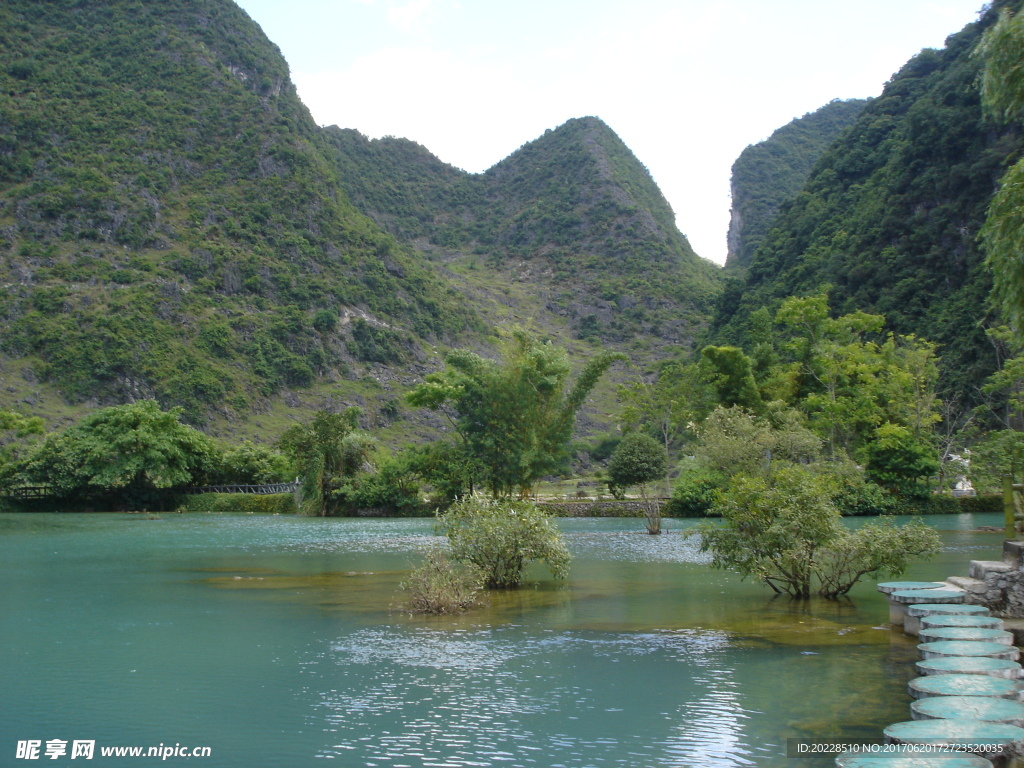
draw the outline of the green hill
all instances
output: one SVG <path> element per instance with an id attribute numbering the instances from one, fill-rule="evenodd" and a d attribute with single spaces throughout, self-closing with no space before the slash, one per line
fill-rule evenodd
<path id="1" fill-rule="evenodd" d="M 417 339 L 450 338 L 479 321 L 405 248 L 353 208 L 344 195 L 329 144 L 298 99 L 279 51 L 241 10 L 227 0 L 188 0 L 176 3 L 111 2 L 99 4 L 18 0 L 0 6 L 0 257 L 2 353 L 25 361 L 36 377 L 54 385 L 69 402 L 105 403 L 154 396 L 165 404 L 184 405 L 192 421 L 202 421 L 212 409 L 245 412 L 284 387 L 302 386 L 366 354 L 343 323 L 357 314 L 395 359 L 407 358 Z"/>
<path id="2" fill-rule="evenodd" d="M 442 163 L 416 143 L 397 139 L 369 140 L 352 130 L 327 129 L 332 142 L 339 150 L 341 172 L 351 199 L 362 211 L 399 238 L 450 264 L 474 264 L 478 279 L 485 275 L 506 282 L 528 282 L 541 310 L 563 319 L 577 336 L 619 345 L 642 335 L 655 342 L 687 346 L 705 321 L 718 288 L 718 270 L 708 261 L 698 258 L 675 225 L 673 212 L 648 172 L 616 134 L 598 118 L 573 119 L 527 144 L 483 174 L 469 174 Z"/>
<path id="3" fill-rule="evenodd" d="M 890 330 L 918 335 L 940 343 L 946 390 L 965 395 L 995 366 L 994 354 L 982 327 L 989 319 L 986 300 L 991 285 L 976 238 L 1000 175 L 1024 148 L 1024 137 L 1017 128 L 999 128 L 983 118 L 976 81 L 980 63 L 970 55 L 983 30 L 1009 2 L 996 2 L 980 20 L 949 37 L 943 50 L 924 50 L 908 62 L 819 160 L 803 190 L 786 204 L 751 261 L 744 280 L 731 280 L 720 300 L 710 338 L 739 344 L 748 341 L 750 313 L 763 306 L 775 308 L 784 296 L 813 292 L 828 285 L 832 309 L 841 315 L 857 309 L 884 314 Z"/>
<path id="4" fill-rule="evenodd" d="M 771 226 L 783 203 L 799 193 L 820 156 L 856 118 L 869 102 L 861 99 L 834 101 L 779 128 L 766 140 L 747 147 L 732 165 L 731 190 L 732 202 L 726 268 L 746 267 Z"/>
<path id="5" fill-rule="evenodd" d="M 354 131 L 318 128 L 298 98 L 284 59 L 255 23 L 229 0 L 186 0 L 170 3 L 11 0 L 0 6 L 0 393 L 0 404 L 52 418 L 76 416 L 90 407 L 148 398 L 184 407 L 188 420 L 221 434 L 275 434 L 305 410 L 361 403 L 396 413 L 397 391 L 420 378 L 446 344 L 488 346 L 492 325 L 523 319 L 558 337 L 685 347 L 709 318 L 718 272 L 693 254 L 650 175 L 608 127 L 594 118 L 572 121 L 522 148 L 485 174 L 471 175 L 445 165 L 415 143 L 395 138 L 371 142 Z M 573 341 L 584 355 L 594 346 Z"/>

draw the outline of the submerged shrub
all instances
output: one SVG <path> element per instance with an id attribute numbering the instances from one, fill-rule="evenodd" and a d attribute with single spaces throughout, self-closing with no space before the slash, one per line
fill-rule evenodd
<path id="1" fill-rule="evenodd" d="M 412 571 L 407 582 L 401 583 L 401 588 L 409 594 L 404 607 L 413 613 L 432 614 L 459 614 L 483 602 L 481 594 L 485 580 L 484 573 L 475 565 L 458 562 L 441 552 L 435 550 L 428 553 L 425 562 Z"/>
<path id="2" fill-rule="evenodd" d="M 438 529 L 449 538 L 452 559 L 472 564 L 482 570 L 488 587 L 505 588 L 518 586 L 522 582 L 524 569 L 530 561 L 544 562 L 557 580 L 567 577 L 571 557 L 549 515 L 532 502 L 467 498 L 457 502 L 438 517 Z"/>

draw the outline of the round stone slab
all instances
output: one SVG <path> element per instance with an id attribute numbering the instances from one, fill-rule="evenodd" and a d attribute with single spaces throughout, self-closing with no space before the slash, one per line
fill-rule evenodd
<path id="1" fill-rule="evenodd" d="M 954 674 L 959 675 L 973 675 L 988 676 L 1016 680 L 1021 676 L 1021 664 L 1013 661 L 988 657 L 938 657 L 917 662 L 915 666 L 919 673 L 926 676 L 937 676 Z"/>
<path id="2" fill-rule="evenodd" d="M 1020 727 L 1024 722 L 1024 704 L 1006 699 L 975 696 L 940 696 L 917 700 L 911 704 L 911 717 L 916 720 L 941 719 L 960 721 L 964 719 L 1003 723 Z"/>
<path id="3" fill-rule="evenodd" d="M 1000 618 L 975 614 L 973 615 L 929 615 L 921 617 L 920 621 L 922 629 L 941 627 L 981 627 L 995 629 L 1003 629 L 1003 622 Z"/>
<path id="4" fill-rule="evenodd" d="M 953 720 L 931 719 L 906 721 L 893 724 L 882 730 L 888 743 L 897 744 L 921 744 L 951 746 L 968 751 L 985 750 L 985 755 L 994 756 L 992 747 L 999 746 L 1003 748 L 1000 754 L 1019 753 L 1024 746 L 1024 728 L 1006 724 L 974 720 Z"/>
<path id="5" fill-rule="evenodd" d="M 934 615 L 989 615 L 989 610 L 983 606 L 977 605 L 945 603 L 937 603 L 933 604 L 912 604 L 907 607 L 907 614 L 914 617 L 922 617 Z"/>
<path id="6" fill-rule="evenodd" d="M 974 674 L 942 674 L 915 678 L 908 683 L 909 694 L 916 699 L 950 696 L 968 696 L 991 697 L 1017 700 L 1021 690 L 1017 681 L 993 676 Z"/>
<path id="7" fill-rule="evenodd" d="M 1013 645 L 1013 633 L 996 629 L 972 627 L 935 627 L 935 628 L 920 629 L 919 636 L 922 642 L 929 642 L 950 640 L 967 641 L 976 641 L 993 642 L 1005 645 Z"/>
<path id="8" fill-rule="evenodd" d="M 947 585 L 941 582 L 894 581 L 876 584 L 878 591 L 887 594 L 900 590 L 913 590 L 942 588 Z"/>
<path id="9" fill-rule="evenodd" d="M 986 758 L 970 755 L 954 755 L 934 757 L 918 756 L 908 756 L 904 757 L 892 756 L 848 755 L 844 753 L 836 758 L 836 768 L 992 768 L 993 763 Z"/>
<path id="10" fill-rule="evenodd" d="M 1017 648 L 999 643 L 974 641 L 937 641 L 933 642 L 922 643 L 917 646 L 924 659 L 929 659 L 937 657 L 989 657 L 1017 661 L 1019 657 L 1019 652 Z"/>
<path id="11" fill-rule="evenodd" d="M 964 598 L 964 592 L 950 589 L 918 589 L 916 590 L 898 590 L 889 594 L 889 599 L 902 604 L 922 604 L 935 603 L 948 604 L 961 602 Z"/>

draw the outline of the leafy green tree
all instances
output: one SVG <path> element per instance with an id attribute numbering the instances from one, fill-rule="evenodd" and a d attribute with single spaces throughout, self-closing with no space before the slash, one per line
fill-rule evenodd
<path id="1" fill-rule="evenodd" d="M 27 417 L 10 410 L 0 409 L 0 483 L 7 483 L 11 481 L 11 475 L 16 472 L 18 459 L 30 444 L 29 441 L 36 438 L 44 433 L 44 420 L 39 417 Z"/>
<path id="2" fill-rule="evenodd" d="M 896 494 L 911 498 L 926 498 L 930 492 L 929 480 L 940 468 L 932 446 L 922 442 L 907 428 L 887 422 L 876 429 L 876 439 L 867 445 L 864 452 L 867 458 L 865 472 L 867 479 Z"/>
<path id="3" fill-rule="evenodd" d="M 291 458 L 300 474 L 303 498 L 302 513 L 318 516 L 328 515 L 334 511 L 335 503 L 333 493 L 345 479 L 356 474 L 376 447 L 371 437 L 358 430 L 358 419 L 362 410 L 351 406 L 342 413 L 319 412 L 309 424 L 295 425 L 282 434 L 279 443 L 283 451 Z"/>
<path id="4" fill-rule="evenodd" d="M 811 461 L 819 455 L 821 440 L 804 426 L 802 416 L 791 409 L 778 409 L 774 414 L 774 421 L 766 416 L 760 417 L 738 406 L 729 408 L 717 407 L 698 429 L 699 440 L 696 449 L 697 458 L 704 468 L 726 476 L 741 474 L 752 476 L 768 474 L 775 464 Z"/>
<path id="5" fill-rule="evenodd" d="M 763 410 L 763 402 L 753 375 L 753 362 L 740 348 L 728 346 L 707 346 L 702 351 L 702 359 L 711 371 L 710 378 L 717 393 L 719 404 L 726 407 L 739 406 L 755 412 Z"/>
<path id="6" fill-rule="evenodd" d="M 993 294 L 1007 318 L 1020 334 L 1024 334 L 1024 268 L 1020 253 L 1024 247 L 1024 160 L 1020 160 L 1003 175 L 999 189 L 989 206 L 987 217 L 981 232 L 987 256 L 987 262 L 993 273 Z M 1013 14 L 1007 7 L 1000 12 L 999 21 L 987 30 L 976 51 L 984 61 L 981 85 L 983 105 L 989 113 L 1006 122 L 1016 122 L 1024 118 L 1024 14 Z"/>
<path id="7" fill-rule="evenodd" d="M 832 489 L 827 479 L 799 466 L 781 468 L 769 477 L 736 476 L 715 508 L 723 517 L 722 525 L 705 521 L 692 529 L 692 535 L 701 535 L 700 551 L 711 553 L 714 567 L 734 569 L 769 586 L 774 592 L 804 599 L 815 593 L 830 599 L 845 595 L 860 578 L 871 575 L 900 575 L 912 558 L 937 553 L 941 543 L 938 534 L 928 526 L 917 522 L 898 527 L 889 523 L 869 524 L 852 533 L 843 527 L 839 511 L 831 500 Z"/>
<path id="8" fill-rule="evenodd" d="M 654 381 L 649 383 L 642 377 L 628 385 L 620 386 L 617 391 L 620 401 L 624 406 L 619 419 L 623 426 L 630 430 L 646 429 L 659 436 L 663 444 L 666 455 L 671 457 L 672 452 L 691 425 L 705 416 L 714 407 L 714 397 L 710 386 L 703 378 L 698 364 L 672 362 L 661 366 Z"/>
<path id="9" fill-rule="evenodd" d="M 458 501 L 438 517 L 438 528 L 449 540 L 451 557 L 457 561 L 470 563 L 483 571 L 488 586 L 496 588 L 512 588 L 521 584 L 526 566 L 533 561 L 543 562 L 557 580 L 567 577 L 571 557 L 554 522 L 535 503 L 518 500 L 488 500 L 472 497 Z"/>
<path id="10" fill-rule="evenodd" d="M 608 467 L 609 484 L 621 488 L 638 486 L 641 494 L 648 533 L 653 534 L 661 534 L 661 513 L 659 501 L 648 497 L 647 484 L 664 476 L 667 464 L 667 454 L 663 446 L 656 440 L 644 433 L 634 432 L 626 435 L 612 454 Z"/>
<path id="11" fill-rule="evenodd" d="M 211 484 L 270 484 L 288 482 L 294 477 L 294 471 L 288 459 L 281 453 L 269 447 L 246 440 L 239 444 L 226 446 L 215 460 L 208 479 Z"/>
<path id="12" fill-rule="evenodd" d="M 146 400 L 126 405 L 100 409 L 86 416 L 77 424 L 59 433 L 50 434 L 25 460 L 20 472 L 28 483 L 46 485 L 61 497 L 82 497 L 115 491 L 139 496 L 153 491 L 198 484 L 205 480 L 216 458 L 216 449 L 209 437 L 179 421 L 181 409 L 162 411 L 156 401 Z"/>
<path id="13" fill-rule="evenodd" d="M 570 440 L 576 413 L 600 377 L 612 363 L 626 358 L 620 353 L 599 353 L 587 364 L 571 388 L 567 389 L 570 367 L 567 352 L 546 342 L 542 342 L 516 327 L 506 343 L 503 363 L 489 360 L 467 350 L 455 350 L 446 356 L 446 371 L 430 375 L 407 396 L 411 405 L 445 411 L 448 415 L 467 453 L 479 462 L 482 481 L 494 497 L 529 493 L 535 483 L 557 465 Z"/>
<path id="14" fill-rule="evenodd" d="M 859 449 L 873 440 L 879 425 L 890 422 L 909 428 L 918 442 L 926 442 L 932 427 L 939 419 L 937 410 L 941 402 L 936 394 L 938 368 L 934 345 L 912 335 L 902 336 L 888 335 L 881 344 L 870 338 L 880 333 L 886 320 L 882 316 L 856 312 L 835 318 L 830 317 L 827 295 L 817 294 L 805 297 L 792 297 L 783 302 L 776 315 L 776 322 L 793 335 L 786 344 L 792 362 L 779 364 L 789 368 L 793 383 L 793 403 L 807 414 L 810 427 L 826 440 L 830 457 L 835 457 Z"/>

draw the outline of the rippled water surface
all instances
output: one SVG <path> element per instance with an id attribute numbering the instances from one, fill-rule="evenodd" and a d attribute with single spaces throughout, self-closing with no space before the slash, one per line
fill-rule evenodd
<path id="1" fill-rule="evenodd" d="M 99 746 L 210 746 L 209 758 L 167 758 L 166 765 L 288 767 L 311 765 L 421 767 L 750 766 L 829 765 L 785 758 L 786 738 L 876 738 L 883 726 L 910 716 L 905 685 L 917 655 L 913 642 L 885 626 L 888 608 L 871 584 L 859 585 L 847 603 L 790 604 L 729 573 L 714 571 L 681 532 L 691 521 L 668 521 L 669 534 L 649 537 L 638 520 L 588 519 L 559 521 L 575 558 L 569 582 L 557 585 L 537 569 L 527 589 L 496 594 L 487 608 L 458 618 L 413 618 L 399 611 L 399 583 L 435 539 L 429 520 L 316 519 L 217 515 L 30 515 L 0 515 L 0 766 L 32 764 L 15 758 L 18 740 L 96 740 L 95 766 L 157 765 L 163 761 L 100 757 Z M 978 525 L 999 524 L 998 515 L 928 518 L 944 532 L 945 552 L 905 576 L 917 580 L 965 574 L 969 559 L 998 559 L 1002 536 L 969 532 Z M 47 760 L 44 764 L 75 766 L 80 760 Z"/>

